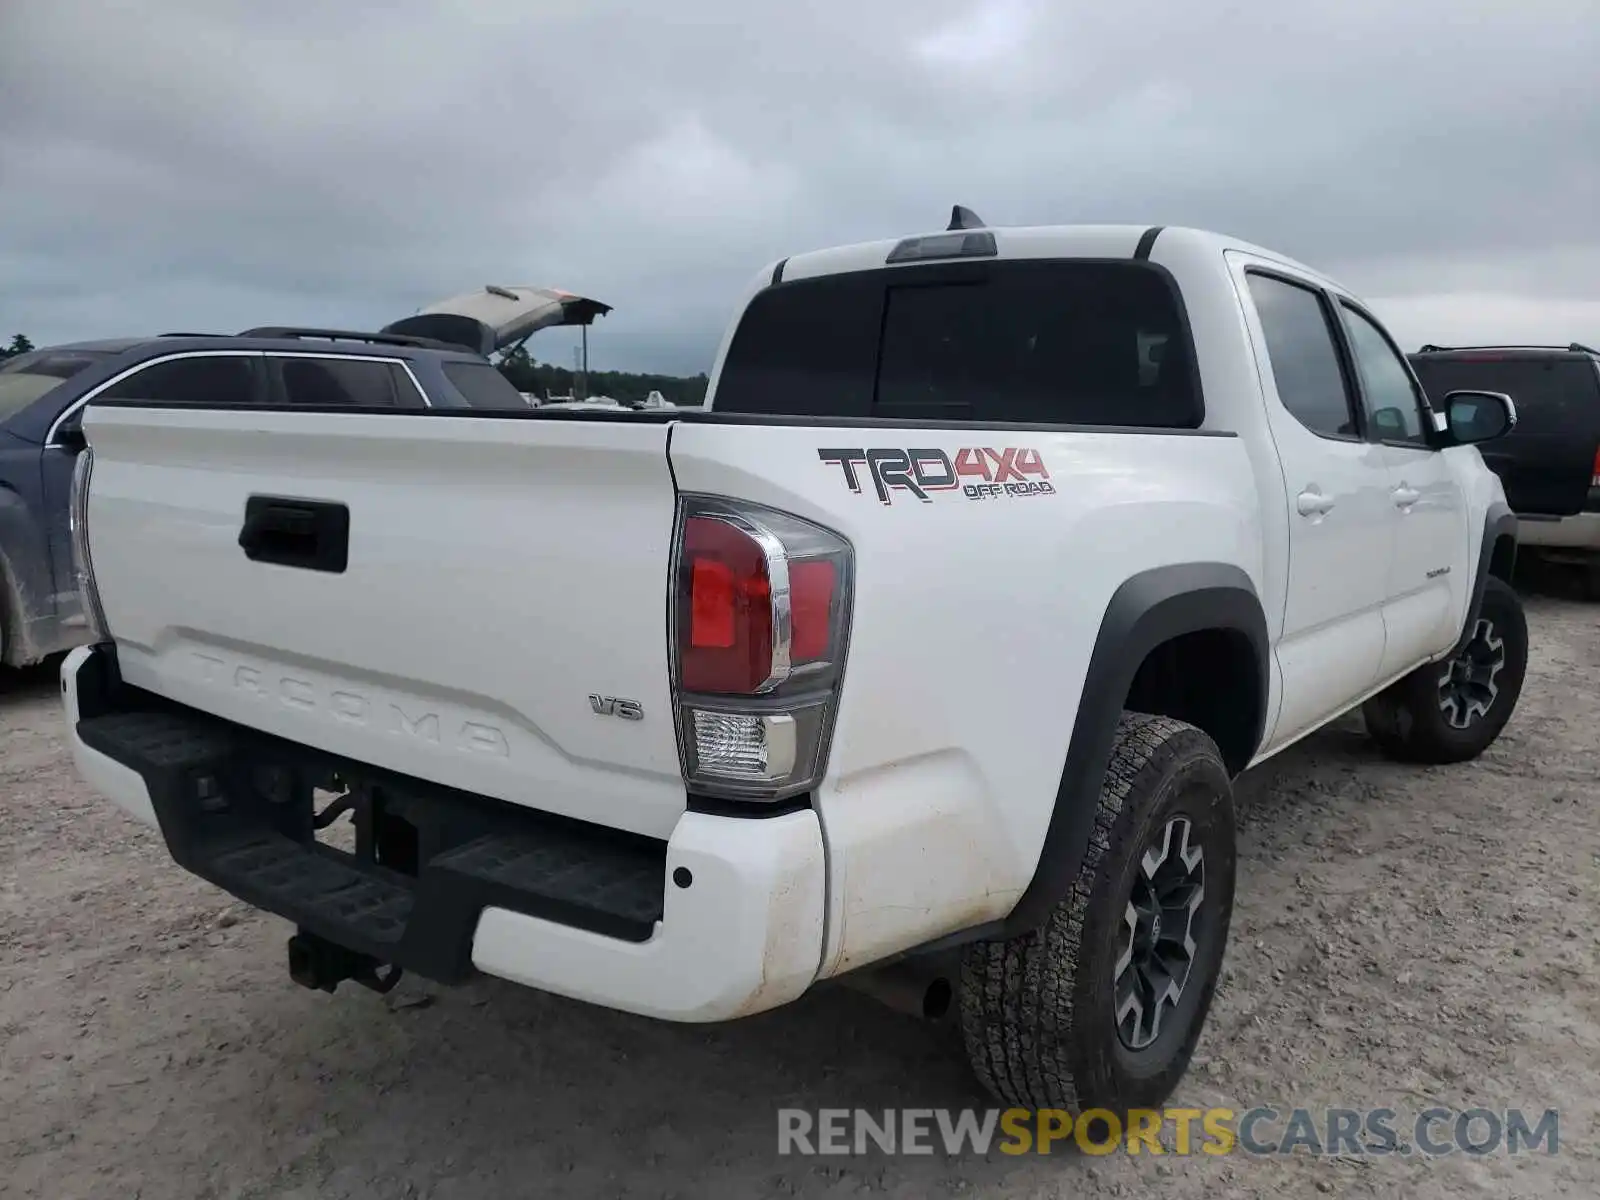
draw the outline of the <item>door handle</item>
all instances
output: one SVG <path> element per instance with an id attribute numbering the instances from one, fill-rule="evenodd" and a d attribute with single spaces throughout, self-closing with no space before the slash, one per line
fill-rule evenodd
<path id="1" fill-rule="evenodd" d="M 1416 490 L 1409 487 L 1406 483 L 1402 482 L 1392 493 L 1396 506 L 1402 509 L 1408 509 L 1420 499 L 1420 493 Z"/>
<path id="2" fill-rule="evenodd" d="M 1304 490 L 1296 497 L 1296 509 L 1301 516 L 1310 517 L 1324 515 L 1334 507 L 1334 498 L 1325 495 L 1313 487 Z"/>
<path id="3" fill-rule="evenodd" d="M 342 573 L 348 564 L 349 509 L 345 504 L 284 497 L 253 495 L 247 498 L 245 517 L 237 540 L 246 557 L 254 561 L 323 572 Z"/>

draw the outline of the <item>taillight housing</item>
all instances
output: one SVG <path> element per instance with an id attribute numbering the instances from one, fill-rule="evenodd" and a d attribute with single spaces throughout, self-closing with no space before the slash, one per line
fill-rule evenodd
<path id="1" fill-rule="evenodd" d="M 670 619 L 680 753 L 685 781 L 693 792 L 735 800 L 780 801 L 812 788 L 824 773 L 848 642 L 854 560 L 849 543 L 836 533 L 788 513 L 716 497 L 686 496 L 680 504 Z"/>
<path id="2" fill-rule="evenodd" d="M 87 520 L 90 484 L 93 467 L 93 448 L 86 446 L 79 451 L 74 466 L 69 495 L 68 513 L 74 574 L 84 618 L 92 641 L 99 642 L 108 640 L 107 626 L 94 578 L 89 548 Z"/>

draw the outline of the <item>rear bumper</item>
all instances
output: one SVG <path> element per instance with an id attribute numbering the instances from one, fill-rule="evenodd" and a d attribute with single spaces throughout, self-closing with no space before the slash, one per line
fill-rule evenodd
<path id="1" fill-rule="evenodd" d="M 177 863 L 244 900 L 349 949 L 448 983 L 481 972 L 531 987 L 646 1016 L 689 1022 L 725 1020 L 775 1007 L 798 997 L 815 978 L 822 955 L 825 888 L 823 840 L 816 814 L 809 809 L 760 820 L 684 813 L 666 842 L 642 839 L 337 761 L 126 689 L 116 677 L 115 652 L 97 646 L 74 649 L 62 666 L 63 699 L 76 766 L 86 781 L 136 819 L 160 831 Z M 310 784 L 333 770 L 372 786 L 376 795 L 354 858 L 313 843 Z M 407 830 L 406 850 L 388 852 L 389 866 L 375 861 L 372 829 Z"/>
<path id="2" fill-rule="evenodd" d="M 1519 545 L 1600 553 L 1600 512 L 1584 512 L 1569 517 L 1554 519 L 1518 518 L 1518 536 Z"/>

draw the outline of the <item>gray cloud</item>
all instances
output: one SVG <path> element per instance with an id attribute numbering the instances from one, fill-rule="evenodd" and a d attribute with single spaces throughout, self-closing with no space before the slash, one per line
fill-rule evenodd
<path id="1" fill-rule="evenodd" d="M 1372 297 L 1403 339 L 1600 338 L 1600 34 L 1590 0 L 1239 3 L 1227 6 L 1129 0 L 1114 6 L 1045 0 L 911 0 L 771 6 L 697 0 L 652 7 L 609 0 L 490 0 L 339 5 L 166 0 L 142 13 L 75 0 L 0 4 L 0 333 L 23 329 L 39 340 L 284 321 L 371 325 L 483 281 L 557 283 L 618 305 L 592 337 L 600 365 L 692 371 L 706 367 L 740 287 L 765 261 L 806 248 L 929 228 L 958 200 L 995 222 L 1146 221 L 1220 228 L 1310 261 Z M 566 332 L 536 338 L 540 357 L 565 359 Z"/>

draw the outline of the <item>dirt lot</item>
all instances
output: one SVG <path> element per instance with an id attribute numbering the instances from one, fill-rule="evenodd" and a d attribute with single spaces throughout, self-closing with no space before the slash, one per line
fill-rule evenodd
<path id="1" fill-rule="evenodd" d="M 934 1032 L 849 993 L 822 992 L 787 1010 L 716 1029 L 667 1027 L 486 981 L 454 991 L 408 981 L 387 998 L 348 988 L 331 998 L 293 986 L 282 964 L 286 924 L 254 913 L 171 866 L 157 838 L 88 793 L 75 776 L 63 742 L 52 674 L 43 670 L 0 684 L 0 1194 L 16 1197 L 576 1197 L 1289 1196 L 1527 1197 L 1600 1195 L 1595 1139 L 1600 1121 L 1600 607 L 1545 594 L 1529 598 L 1534 653 L 1523 704 L 1501 741 L 1477 765 L 1409 770 L 1378 760 L 1353 721 L 1329 730 L 1240 782 L 1243 838 L 1237 917 L 1224 983 L 1193 1069 L 1174 1102 L 1250 1106 L 1560 1109 L 1561 1154 L 1436 1159 L 1029 1157 L 778 1159 L 775 1107 L 981 1106 L 961 1062 Z"/>

